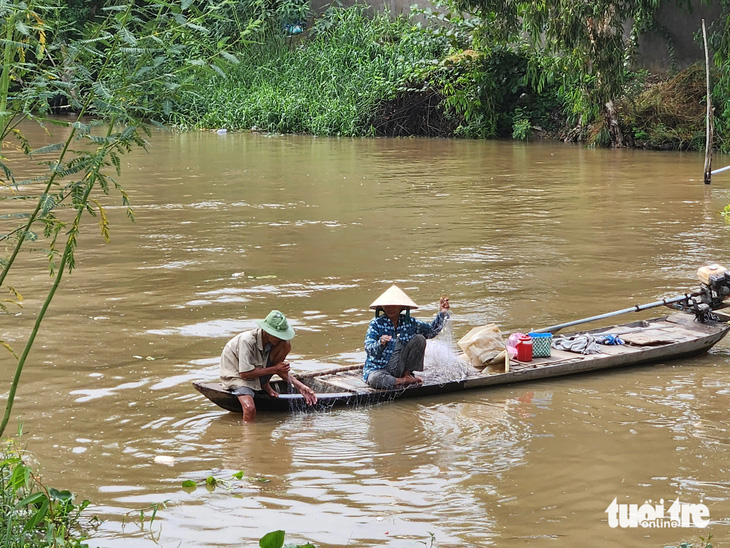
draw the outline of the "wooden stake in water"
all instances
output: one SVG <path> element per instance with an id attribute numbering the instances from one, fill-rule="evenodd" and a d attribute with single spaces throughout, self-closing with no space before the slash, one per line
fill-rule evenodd
<path id="1" fill-rule="evenodd" d="M 706 66 L 706 79 L 707 97 L 706 102 L 707 106 L 706 119 L 706 150 L 704 168 L 704 184 L 711 184 L 711 170 L 713 135 L 714 126 L 711 96 L 709 55 L 706 32 L 705 20 L 702 18 L 702 30 L 705 56 Z"/>

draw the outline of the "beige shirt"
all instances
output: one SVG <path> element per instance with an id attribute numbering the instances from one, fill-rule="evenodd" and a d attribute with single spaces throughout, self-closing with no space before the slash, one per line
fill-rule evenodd
<path id="1" fill-rule="evenodd" d="M 261 390 L 260 378 L 245 380 L 240 377 L 240 373 L 248 372 L 258 368 L 267 367 L 269 357 L 270 345 L 264 346 L 262 338 L 263 331 L 259 329 L 252 329 L 241 333 L 232 338 L 225 346 L 222 352 L 220 360 L 220 373 L 221 381 L 229 390 L 241 387 L 246 387 L 256 390 Z"/>

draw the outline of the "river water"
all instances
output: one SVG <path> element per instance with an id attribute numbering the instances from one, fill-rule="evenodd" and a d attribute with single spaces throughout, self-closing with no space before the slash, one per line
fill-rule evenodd
<path id="1" fill-rule="evenodd" d="M 275 308 L 285 312 L 297 330 L 291 361 L 295 370 L 361 363 L 370 302 L 395 281 L 421 306 L 415 317 L 432 318 L 441 294 L 449 294 L 454 312 L 450 328 L 455 341 L 475 326 L 496 321 L 504 333 L 568 321 L 674 295 L 696 287 L 695 270 L 708 262 L 730 263 L 730 228 L 717 213 L 730 201 L 730 178 L 718 176 L 712 186 L 703 186 L 700 154 L 588 149 L 564 144 L 410 139 L 348 139 L 236 134 L 155 132 L 148 149 L 124 156 L 119 180 L 131 197 L 137 220 L 128 222 L 118 199 L 108 200 L 112 242 L 104 243 L 94 219 L 87 219 L 77 257 L 78 269 L 64 281 L 25 369 L 15 409 L 24 429 L 23 442 L 35 456 L 46 481 L 92 501 L 91 512 L 103 519 L 91 546 L 255 546 L 266 532 L 285 529 L 288 543 L 310 541 L 318 546 L 663 546 L 712 534 L 719 544 L 730 541 L 729 408 L 730 341 L 723 341 L 707 355 L 668 364 L 327 412 L 261 415 L 255 424 L 242 424 L 239 416 L 222 411 L 192 390 L 191 381 L 216 379 L 218 355 L 226 340 Z M 610 528 L 605 511 L 610 504 L 673 501 L 707 505 L 712 523 L 706 528 Z M 49 282 L 43 253 L 26 254 L 10 282 L 27 298 L 22 312 L 2 320 L 2 338 L 20 348 Z M 4 399 L 12 376 L 13 360 L 3 353 L 0 386 Z M 150 526 L 151 505 L 164 503 Z M 221 480 L 214 489 L 203 485 L 210 476 Z M 195 490 L 181 488 L 186 479 L 200 483 Z M 44 137 L 27 128 L 36 143 Z"/>

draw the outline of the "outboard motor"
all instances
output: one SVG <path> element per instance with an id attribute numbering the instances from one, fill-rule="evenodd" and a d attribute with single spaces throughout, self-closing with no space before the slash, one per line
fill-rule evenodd
<path id="1" fill-rule="evenodd" d="M 725 302 L 730 294 L 730 271 L 719 264 L 713 264 L 699 268 L 697 275 L 701 285 L 699 291 L 685 296 L 686 298 L 678 302 L 674 307 L 694 314 L 696 320 L 702 323 L 710 321 L 720 321 L 720 319 L 713 311 L 730 306 L 730 301 Z"/>
<path id="2" fill-rule="evenodd" d="M 723 302 L 730 294 L 730 271 L 724 267 L 718 264 L 712 264 L 700 268 L 697 274 L 698 278 L 701 283 L 702 302 L 706 304 L 713 310 L 725 307 L 730 305 L 730 303 Z"/>

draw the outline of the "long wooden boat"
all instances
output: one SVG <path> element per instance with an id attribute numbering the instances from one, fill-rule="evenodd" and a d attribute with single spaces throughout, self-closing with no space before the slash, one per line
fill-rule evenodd
<path id="1" fill-rule="evenodd" d="M 627 341 L 622 345 L 601 345 L 602 353 L 586 355 L 552 348 L 550 357 L 536 358 L 528 362 L 511 360 L 509 371 L 499 373 L 475 372 L 457 380 L 432 382 L 389 390 L 370 388 L 363 380 L 360 366 L 299 376 L 300 380 L 317 392 L 318 404 L 312 408 L 319 410 L 336 406 L 356 406 L 402 398 L 410 398 L 485 388 L 504 384 L 531 381 L 574 374 L 655 363 L 661 363 L 705 353 L 730 331 L 730 315 L 718 313 L 719 321 L 697 322 L 693 313 L 677 312 L 671 315 L 569 334 L 617 335 Z M 280 393 L 278 399 L 262 393 L 255 396 L 256 408 L 262 411 L 296 411 L 308 409 L 299 393 L 289 393 L 285 383 L 272 381 L 271 385 Z M 194 387 L 216 405 L 233 412 L 242 412 L 238 399 L 216 382 L 193 382 Z"/>

